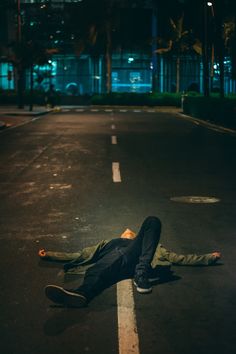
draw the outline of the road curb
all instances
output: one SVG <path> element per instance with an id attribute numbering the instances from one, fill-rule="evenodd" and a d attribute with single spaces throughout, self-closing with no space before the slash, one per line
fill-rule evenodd
<path id="1" fill-rule="evenodd" d="M 31 117 L 45 115 L 54 111 L 55 110 L 50 110 L 50 111 L 34 112 L 2 112 L 1 114 L 8 116 L 26 116 Z"/>
<path id="2" fill-rule="evenodd" d="M 178 112 L 177 115 L 182 118 L 187 120 L 190 121 L 195 124 L 200 125 L 207 127 L 207 128 L 218 132 L 232 134 L 230 135 L 236 136 L 236 130 L 222 126 L 197 118 L 187 115 L 184 114 L 180 112 Z"/>

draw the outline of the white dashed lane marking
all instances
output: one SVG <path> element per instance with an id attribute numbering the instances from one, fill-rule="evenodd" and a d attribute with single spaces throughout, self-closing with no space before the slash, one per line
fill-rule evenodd
<path id="1" fill-rule="evenodd" d="M 111 143 L 114 145 L 118 144 L 117 143 L 117 136 L 112 136 L 111 139 Z"/>
<path id="2" fill-rule="evenodd" d="M 125 113 L 127 112 L 132 113 L 154 113 L 157 111 L 154 109 L 117 109 L 101 109 L 103 108 L 97 109 L 92 109 L 88 108 L 84 109 L 80 108 L 82 109 L 63 109 L 63 108 L 59 111 L 63 113 L 76 111 L 77 112 L 86 112 L 84 111 L 91 112 L 100 112 L 111 113 L 118 111 L 116 112 Z"/>
<path id="3" fill-rule="evenodd" d="M 121 182 L 121 179 L 120 166 L 119 162 L 113 162 L 112 165 L 112 174 L 113 182 L 118 183 L 116 182 Z"/>
<path id="4" fill-rule="evenodd" d="M 115 124 L 112 124 L 111 127 L 112 130 L 115 130 L 116 128 Z"/>

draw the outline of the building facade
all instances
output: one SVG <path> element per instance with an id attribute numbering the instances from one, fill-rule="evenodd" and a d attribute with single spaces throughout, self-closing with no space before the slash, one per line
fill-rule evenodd
<path id="1" fill-rule="evenodd" d="M 21 40 L 30 41 L 35 41 L 50 53 L 48 60 L 44 64 L 33 63 L 33 77 L 34 89 L 46 91 L 52 83 L 60 93 L 67 95 L 89 95 L 106 92 L 106 81 L 107 77 L 105 33 L 99 20 L 100 13 L 91 15 L 94 21 L 98 23 L 97 33 L 94 29 L 92 22 L 83 25 L 83 11 L 88 11 L 85 0 L 13 0 L 8 2 L 11 6 L 5 6 L 5 12 L 1 11 L 2 23 L 1 39 L 2 46 L 0 68 L 0 90 L 11 90 L 16 89 L 17 73 L 13 65 L 9 60 L 8 44 L 18 40 L 21 31 Z M 158 35 L 158 23 L 153 22 L 153 1 L 123 0 L 114 2 L 116 6 L 116 12 L 111 23 L 112 42 L 111 59 L 111 92 L 133 92 L 140 93 L 153 91 L 153 80 L 154 68 L 157 79 L 157 92 L 175 92 L 177 76 L 176 56 L 171 53 L 163 55 L 155 54 L 153 45 L 154 35 Z M 180 92 L 189 90 L 203 92 L 203 71 L 202 56 L 191 53 L 180 57 Z M 225 93 L 235 93 L 235 82 L 231 77 L 231 63 L 229 58 L 225 58 Z M 219 87 L 219 70 L 218 63 L 214 62 L 214 74 L 211 79 L 212 91 L 217 91 Z M 31 68 L 25 68 L 25 88 L 29 89 L 31 84 L 30 75 Z M 93 38 L 85 37 L 84 32 L 89 32 Z M 133 19 L 129 18 L 131 13 L 135 15 Z"/>

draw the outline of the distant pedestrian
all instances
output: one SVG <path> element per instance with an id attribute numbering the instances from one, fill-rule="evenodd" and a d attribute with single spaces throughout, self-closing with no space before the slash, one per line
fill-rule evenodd
<path id="1" fill-rule="evenodd" d="M 56 100 L 56 92 L 53 84 L 50 84 L 49 89 L 46 93 L 46 104 L 50 106 L 52 108 L 56 107 L 55 106 Z"/>
<path id="2" fill-rule="evenodd" d="M 39 255 L 42 259 L 49 260 L 63 261 L 67 262 L 64 266 L 65 272 L 72 274 L 81 274 L 81 268 L 86 268 L 83 284 L 76 289 L 68 289 L 55 285 L 49 285 L 45 287 L 46 296 L 55 303 L 59 303 L 66 306 L 83 307 L 97 295 L 106 288 L 125 278 L 134 278 L 134 283 L 138 292 L 142 294 L 150 293 L 152 290 L 152 282 L 158 280 L 165 272 L 169 270 L 172 264 L 181 265 L 210 265 L 215 263 L 221 256 L 219 252 L 215 252 L 201 255 L 192 254 L 186 255 L 179 255 L 173 252 L 166 250 L 162 245 L 158 245 L 161 231 L 161 221 L 156 217 L 149 217 L 145 219 L 137 236 L 133 231 L 127 228 L 120 238 L 116 238 L 109 241 L 104 240 L 93 246 L 85 248 L 79 252 L 73 253 L 57 252 L 40 250 Z"/>

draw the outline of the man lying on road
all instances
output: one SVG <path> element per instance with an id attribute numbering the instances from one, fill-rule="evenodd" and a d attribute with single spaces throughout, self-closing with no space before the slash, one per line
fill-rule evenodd
<path id="1" fill-rule="evenodd" d="M 173 252 L 166 250 L 159 242 L 161 230 L 161 221 L 156 217 L 150 217 L 145 219 L 137 235 L 132 231 L 127 228 L 120 238 L 116 238 L 111 240 L 104 240 L 93 246 L 85 248 L 79 252 L 75 253 L 71 253 L 47 251 L 43 249 L 39 251 L 40 258 L 45 260 L 62 261 L 67 262 L 64 266 L 65 272 L 71 274 L 81 274 L 81 267 L 85 272 L 83 284 L 76 289 L 71 290 L 55 285 L 48 285 L 45 289 L 46 296 L 52 301 L 66 306 L 79 307 L 83 307 L 106 288 L 114 284 L 123 279 L 134 278 L 134 283 L 138 292 L 144 294 L 151 292 L 152 290 L 151 282 L 158 280 L 165 271 L 170 269 L 170 265 L 214 265 L 221 256 L 220 252 L 216 252 L 200 255 L 193 254 L 183 255 L 179 255 Z"/>

